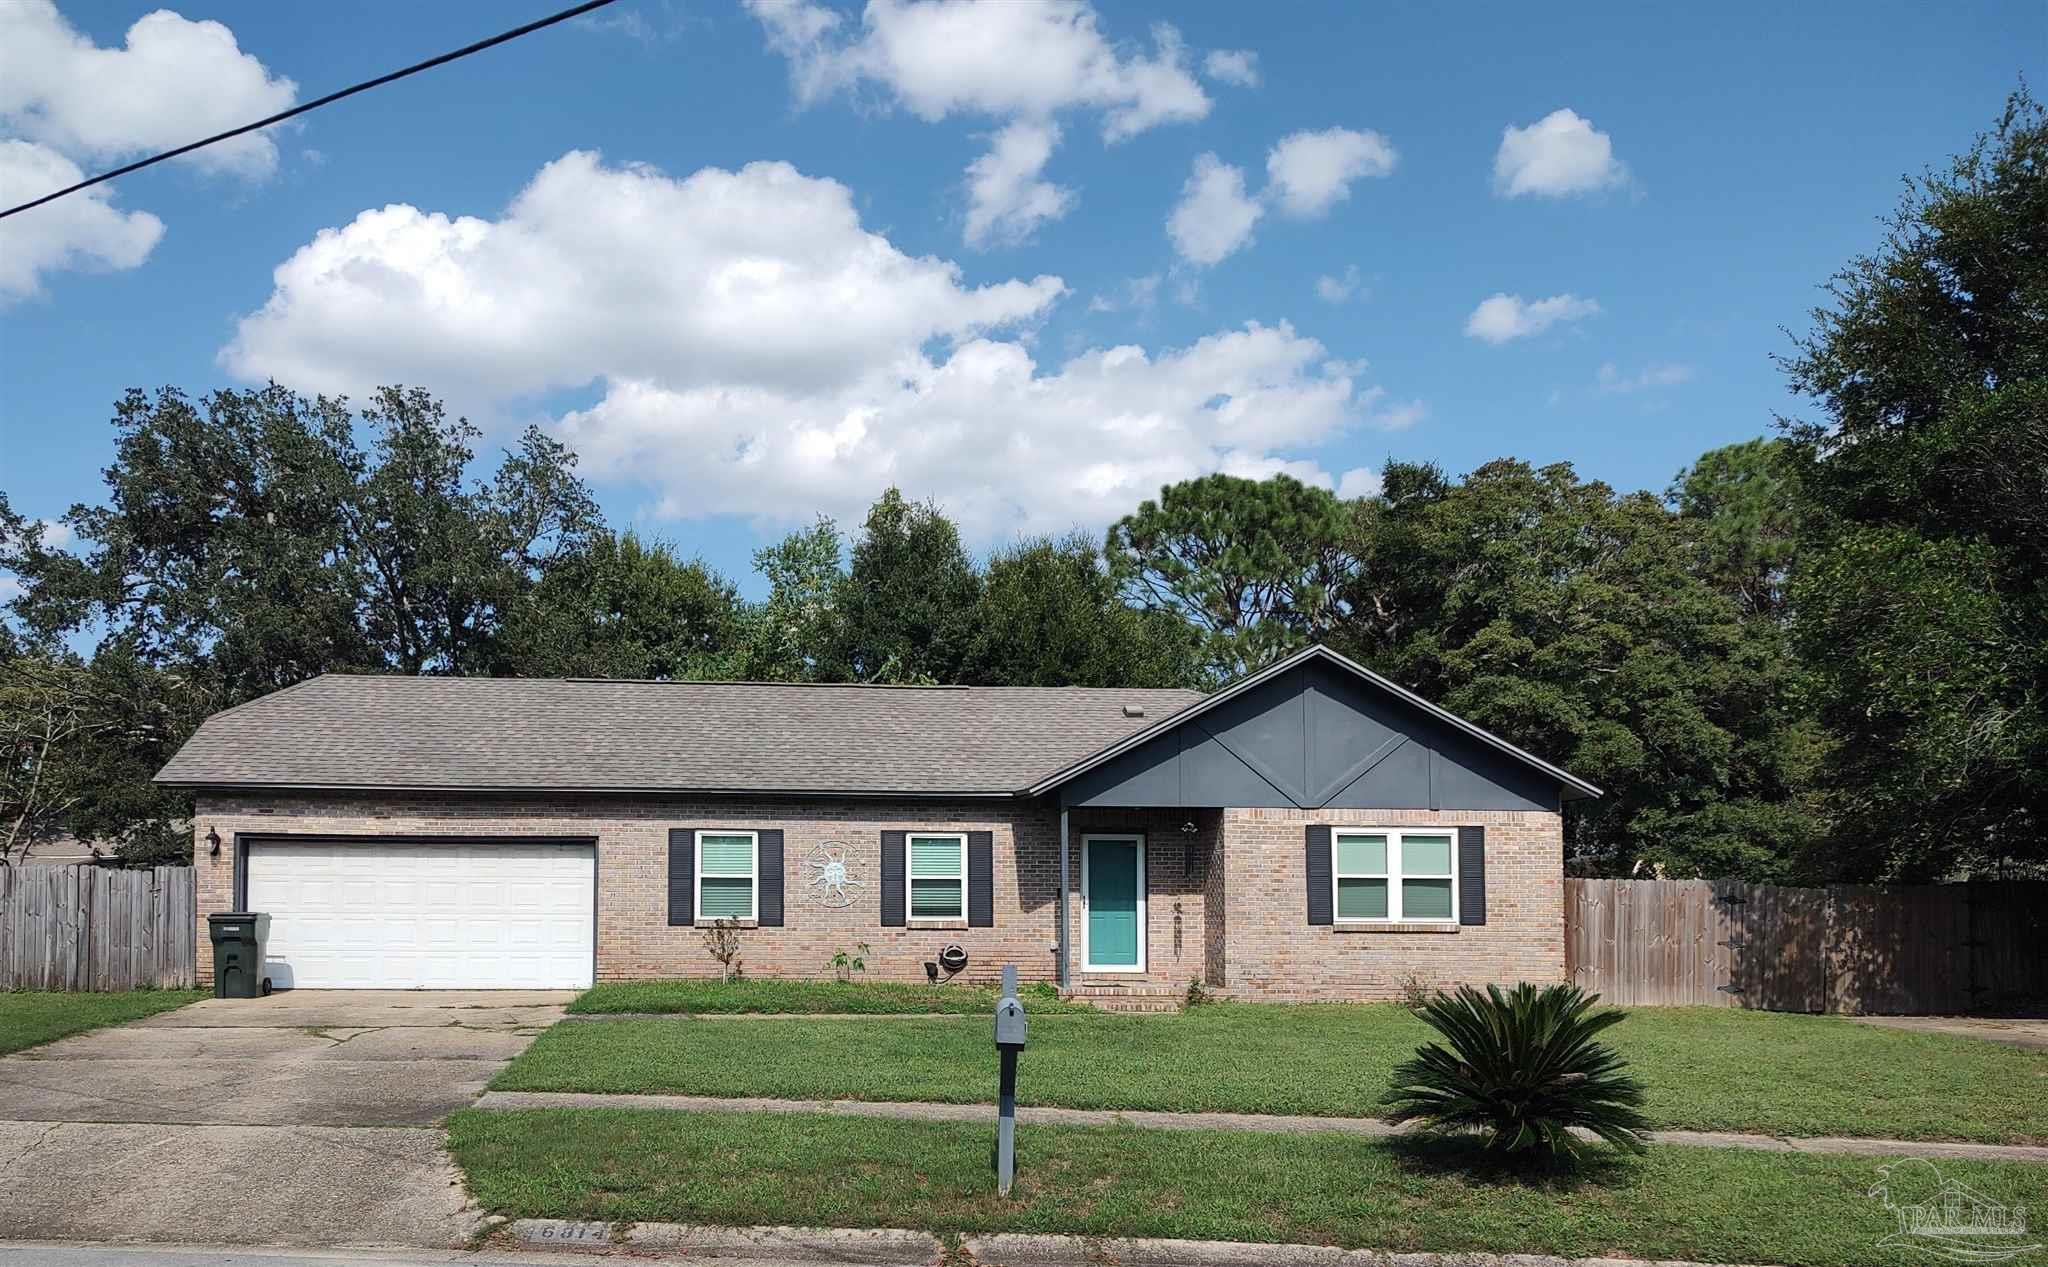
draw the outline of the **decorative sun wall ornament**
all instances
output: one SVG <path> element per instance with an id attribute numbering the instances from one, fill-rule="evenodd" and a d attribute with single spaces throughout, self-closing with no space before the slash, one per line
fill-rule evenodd
<path id="1" fill-rule="evenodd" d="M 849 847 L 844 842 L 829 840 L 816 845 L 803 860 L 807 883 L 814 904 L 830 908 L 844 908 L 850 906 L 854 899 L 850 891 L 865 887 L 863 883 L 851 878 L 848 860 Z"/>

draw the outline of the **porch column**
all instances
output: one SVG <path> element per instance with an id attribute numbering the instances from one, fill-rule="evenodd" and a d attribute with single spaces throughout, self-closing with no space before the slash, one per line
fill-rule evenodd
<path id="1" fill-rule="evenodd" d="M 1059 888 L 1057 898 L 1057 980 L 1059 985 L 1066 986 L 1070 983 L 1068 919 L 1068 904 L 1070 887 L 1069 864 L 1069 813 L 1063 798 L 1058 816 Z"/>

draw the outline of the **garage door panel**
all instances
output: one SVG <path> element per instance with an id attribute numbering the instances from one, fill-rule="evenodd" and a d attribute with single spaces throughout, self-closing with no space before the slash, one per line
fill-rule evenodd
<path id="1" fill-rule="evenodd" d="M 271 914 L 265 968 L 280 988 L 582 988 L 591 984 L 595 869 L 592 847 L 567 845 L 419 845 L 388 843 L 290 845 L 253 843 L 247 856 L 249 909 Z"/>

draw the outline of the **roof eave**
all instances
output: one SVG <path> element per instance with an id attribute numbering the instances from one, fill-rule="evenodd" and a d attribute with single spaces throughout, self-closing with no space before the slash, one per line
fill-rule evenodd
<path id="1" fill-rule="evenodd" d="M 1026 794 L 1017 791 L 971 789 L 943 790 L 804 788 L 770 788 L 628 785 L 537 784 L 533 783 L 506 785 L 476 783 L 429 784 L 260 781 L 189 777 L 167 777 L 160 773 L 151 781 L 158 786 L 226 792 L 309 792 L 469 794 L 534 794 L 565 793 L 581 795 L 816 797 L 871 799 L 1015 799 Z"/>

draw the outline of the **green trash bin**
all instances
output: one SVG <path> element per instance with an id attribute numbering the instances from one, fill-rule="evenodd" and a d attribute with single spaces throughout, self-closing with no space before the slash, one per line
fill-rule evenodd
<path id="1" fill-rule="evenodd" d="M 210 913 L 208 920 L 214 967 L 214 997 L 219 998 L 255 998 L 269 995 L 273 986 L 263 971 L 263 944 L 267 937 L 269 914 L 249 912 Z"/>

